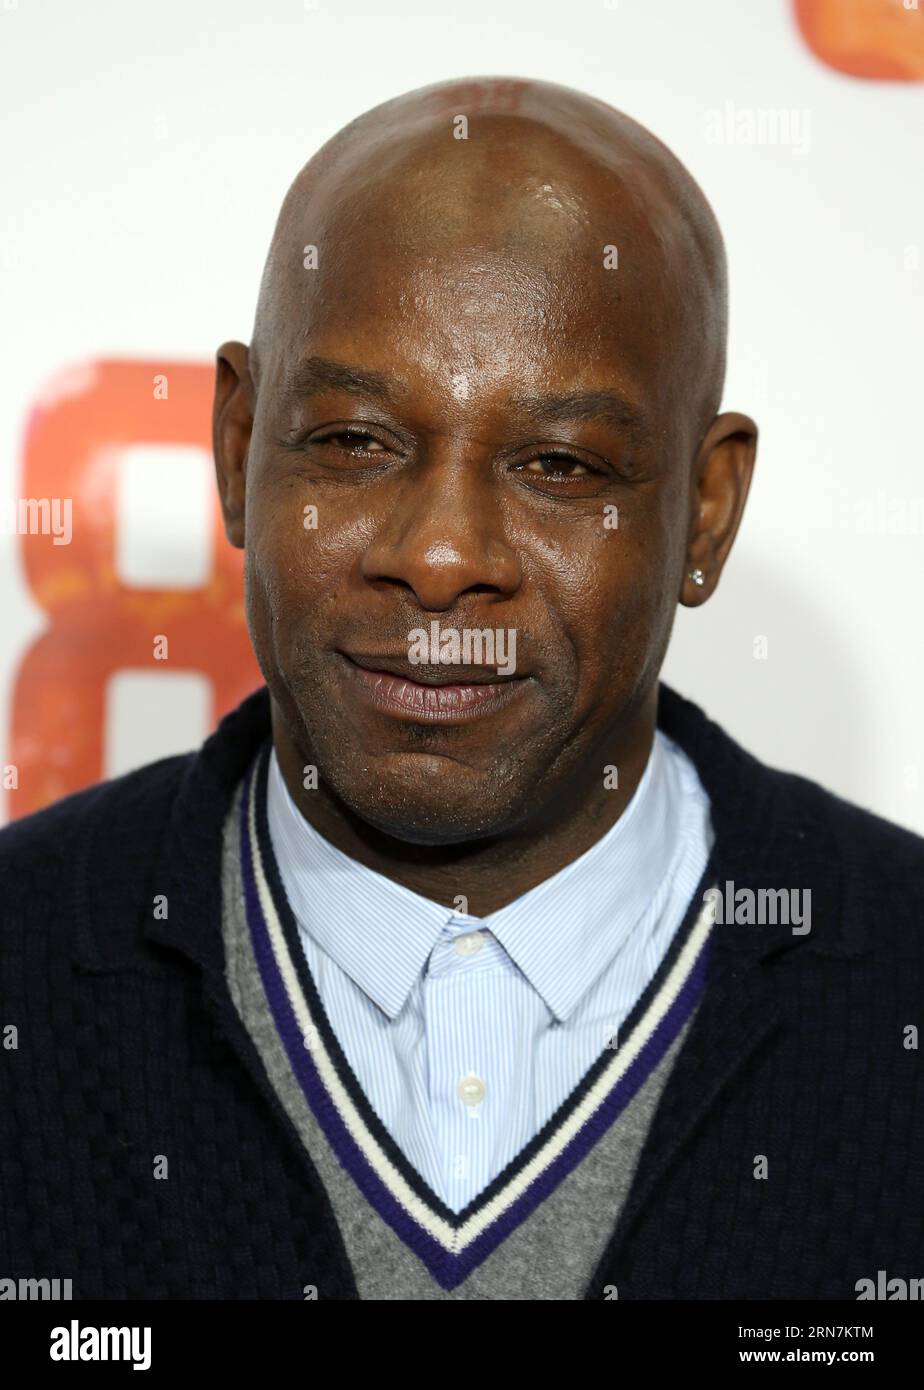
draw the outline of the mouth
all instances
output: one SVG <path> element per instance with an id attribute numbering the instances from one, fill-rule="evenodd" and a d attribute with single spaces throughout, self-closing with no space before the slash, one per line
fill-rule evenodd
<path id="1" fill-rule="evenodd" d="M 427 724 L 465 723 L 497 712 L 519 696 L 532 681 L 530 675 L 503 673 L 494 668 L 454 665 L 450 673 L 444 666 L 413 665 L 405 657 L 337 652 L 340 664 L 350 688 L 375 710 L 406 721 Z"/>

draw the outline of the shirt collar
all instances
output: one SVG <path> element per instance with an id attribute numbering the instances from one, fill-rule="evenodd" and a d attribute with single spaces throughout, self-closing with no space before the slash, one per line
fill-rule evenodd
<path id="1" fill-rule="evenodd" d="M 607 968 L 645 918 L 655 921 L 670 889 L 672 863 L 680 842 L 681 803 L 683 794 L 679 771 L 662 734 L 657 730 L 643 775 L 621 817 L 589 850 L 549 878 L 485 919 L 485 926 L 494 933 L 558 1020 L 564 1022 L 573 1012 L 583 995 Z"/>
<path id="2" fill-rule="evenodd" d="M 270 836 L 282 882 L 300 930 L 307 932 L 318 944 L 391 1019 L 399 1014 L 445 924 L 455 916 L 451 910 L 410 890 L 349 857 L 320 835 L 299 811 L 286 786 L 274 749 L 271 758 L 267 782 L 267 811 Z"/>
<path id="3" fill-rule="evenodd" d="M 665 737 L 657 730 L 642 778 L 620 818 L 589 850 L 548 879 L 479 922 L 497 938 L 557 1019 L 564 1021 L 665 890 L 679 830 L 678 775 L 667 752 Z M 301 814 L 290 795 L 273 750 L 267 784 L 267 807 L 270 836 L 285 891 L 299 925 L 391 1019 L 399 1014 L 443 930 L 462 921 L 457 913 L 408 889 L 346 855 L 319 834 Z M 478 919 L 466 917 L 468 931 L 479 925 Z"/>

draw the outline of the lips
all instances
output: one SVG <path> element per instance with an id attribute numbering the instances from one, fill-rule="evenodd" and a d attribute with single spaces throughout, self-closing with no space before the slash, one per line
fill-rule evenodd
<path id="1" fill-rule="evenodd" d="M 454 662 L 451 669 L 444 665 L 420 664 L 411 663 L 405 655 L 371 654 L 366 653 L 342 652 L 346 657 L 356 665 L 370 672 L 384 672 L 419 685 L 431 687 L 471 686 L 497 684 L 519 678 L 516 674 L 506 673 L 486 665 L 472 666 Z"/>
<path id="2" fill-rule="evenodd" d="M 364 654 L 360 656 L 341 652 L 342 665 L 348 688 L 376 711 L 405 721 L 430 724 L 462 723 L 498 712 L 532 684 L 530 676 L 499 674 L 495 668 L 454 666 L 450 675 L 444 667 L 416 666 L 403 657 Z"/>

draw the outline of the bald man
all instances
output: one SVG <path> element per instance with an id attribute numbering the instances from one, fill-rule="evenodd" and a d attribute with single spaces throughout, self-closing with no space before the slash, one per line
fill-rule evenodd
<path id="1" fill-rule="evenodd" d="M 659 678 L 678 603 L 695 608 L 715 591 L 741 519 L 755 458 L 755 423 L 721 407 L 725 358 L 727 269 L 718 225 L 697 184 L 659 140 L 599 100 L 549 83 L 479 78 L 425 88 L 377 107 L 341 130 L 298 174 L 284 201 L 262 279 L 251 345 L 229 340 L 217 352 L 213 452 L 228 541 L 244 550 L 248 628 L 265 681 L 194 754 L 164 760 L 70 798 L 2 832 L 4 1024 L 16 1026 L 2 1069 L 0 1273 L 72 1278 L 74 1297 L 426 1300 L 852 1299 L 877 1296 L 879 1278 L 924 1276 L 924 1104 L 920 1059 L 924 841 L 799 777 L 767 768 Z"/>

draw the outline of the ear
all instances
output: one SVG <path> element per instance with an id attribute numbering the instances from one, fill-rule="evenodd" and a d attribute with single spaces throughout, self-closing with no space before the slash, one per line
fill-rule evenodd
<path id="1" fill-rule="evenodd" d="M 730 412 L 716 416 L 704 437 L 691 473 L 690 518 L 685 567 L 678 602 L 694 608 L 706 601 L 715 589 L 739 527 L 749 489 L 755 461 L 758 433 L 756 424 L 747 416 Z M 701 570 L 705 581 L 699 586 L 689 577 L 689 571 Z"/>
<path id="2" fill-rule="evenodd" d="M 217 483 L 227 538 L 234 547 L 243 548 L 245 532 L 246 467 L 255 405 L 255 391 L 250 372 L 248 348 L 244 344 L 232 341 L 222 344 L 216 355 L 216 375 L 213 409 L 213 448 Z"/>

